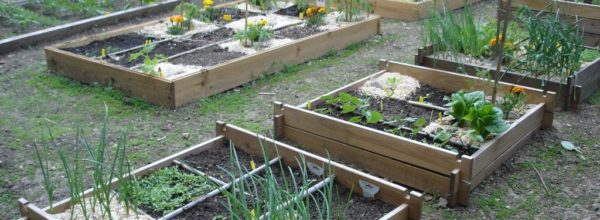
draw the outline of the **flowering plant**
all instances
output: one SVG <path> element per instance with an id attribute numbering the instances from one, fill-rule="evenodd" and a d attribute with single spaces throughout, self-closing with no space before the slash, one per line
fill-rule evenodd
<path id="1" fill-rule="evenodd" d="M 269 40 L 273 34 L 271 30 L 267 28 L 268 22 L 267 20 L 262 19 L 253 23 L 248 23 L 246 29 L 238 32 L 234 35 L 234 39 L 239 40 L 243 43 L 244 46 L 252 46 L 254 42 L 263 41 Z"/>
<path id="2" fill-rule="evenodd" d="M 307 8 L 305 13 L 308 19 L 307 20 L 307 25 L 310 26 L 316 26 L 320 25 L 324 23 L 324 19 L 326 15 L 326 8 L 322 7 L 314 6 L 312 6 Z"/>

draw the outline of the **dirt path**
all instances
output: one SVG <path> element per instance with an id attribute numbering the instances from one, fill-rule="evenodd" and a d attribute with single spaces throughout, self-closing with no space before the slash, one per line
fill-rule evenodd
<path id="1" fill-rule="evenodd" d="M 382 25 L 383 35 L 371 39 L 366 43 L 356 45 L 336 54 L 298 66 L 292 66 L 281 72 L 236 89 L 201 100 L 174 111 L 131 101 L 110 88 L 84 85 L 47 73 L 43 52 L 39 47 L 0 57 L 0 184 L 0 219 L 17 218 L 16 199 L 21 196 L 42 206 L 47 203 L 35 159 L 32 154 L 32 146 L 51 130 L 54 137 L 50 142 L 53 150 L 72 147 L 76 126 L 82 127 L 91 141 L 96 141 L 104 112 L 104 104 L 109 107 L 111 114 L 110 134 L 113 138 L 121 128 L 128 131 L 130 156 L 137 167 L 213 137 L 214 123 L 217 119 L 259 132 L 271 132 L 272 102 L 277 100 L 292 104 L 298 104 L 377 71 L 376 61 L 381 58 L 402 61 L 411 63 L 419 42 L 418 24 L 385 19 Z M 509 162 L 474 191 L 471 206 L 454 209 L 437 208 L 438 199 L 426 196 L 424 219 L 464 218 L 469 219 L 498 218 L 600 218 L 600 189 L 599 150 L 600 92 L 592 98 L 592 103 L 584 104 L 577 113 L 567 112 L 558 112 L 555 120 L 555 129 L 538 132 L 535 138 Z M 561 140 L 570 140 L 582 149 L 583 154 L 565 151 L 558 144 Z M 493 15 L 494 1 L 477 4 L 476 12 L 482 15 Z M 549 193 L 545 191 L 534 168 L 538 170 L 547 185 Z M 57 198 L 66 197 L 66 190 L 63 185 L 57 192 Z M 61 169 L 57 159 L 51 165 L 56 172 Z M 258 95 L 262 92 L 276 93 L 274 95 Z M 55 176 L 56 181 L 61 181 L 61 176 Z"/>

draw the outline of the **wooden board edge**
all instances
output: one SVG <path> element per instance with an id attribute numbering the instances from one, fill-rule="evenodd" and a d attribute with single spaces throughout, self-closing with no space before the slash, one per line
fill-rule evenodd
<path id="1" fill-rule="evenodd" d="M 402 204 L 396 208 L 379 219 L 380 220 L 403 220 L 408 219 L 408 208 L 409 208 L 407 204 Z"/>

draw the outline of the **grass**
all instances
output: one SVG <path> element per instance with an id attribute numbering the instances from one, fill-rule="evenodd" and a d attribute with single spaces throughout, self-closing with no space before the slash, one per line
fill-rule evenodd
<path id="1" fill-rule="evenodd" d="M 2 25 L 6 25 L 10 27 L 14 27 L 20 29 L 24 29 L 36 25 L 44 27 L 55 25 L 60 23 L 59 19 L 42 15 L 30 10 L 24 8 L 16 4 L 13 4 L 0 0 L 0 18 L 0 22 Z"/>

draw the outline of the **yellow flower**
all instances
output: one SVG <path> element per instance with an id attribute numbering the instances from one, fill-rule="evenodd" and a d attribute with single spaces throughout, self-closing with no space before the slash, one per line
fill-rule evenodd
<path id="1" fill-rule="evenodd" d="M 170 22 L 179 24 L 183 23 L 184 18 L 182 18 L 184 17 L 180 15 L 177 15 L 169 17 L 169 20 Z"/>
<path id="2" fill-rule="evenodd" d="M 310 6 L 306 11 L 306 15 L 309 17 L 311 17 L 312 16 L 314 12 L 312 8 Z"/>
<path id="3" fill-rule="evenodd" d="M 491 47 L 495 46 L 497 43 L 498 38 L 497 40 L 494 36 L 494 38 L 490 39 L 489 44 Z M 499 35 L 499 40 L 502 40 L 503 38 L 503 36 L 501 35 Z"/>
<path id="4" fill-rule="evenodd" d="M 521 94 L 525 92 L 523 91 L 525 91 L 523 87 L 515 86 L 511 89 L 511 93 L 517 94 Z"/>
<path id="5" fill-rule="evenodd" d="M 203 3 L 205 6 L 206 8 L 207 4 L 209 6 L 213 5 L 214 2 L 211 0 L 204 0 Z"/>
<path id="6" fill-rule="evenodd" d="M 325 13 L 325 8 L 321 7 L 318 9 L 318 13 L 322 13 L 321 14 Z"/>
<path id="7" fill-rule="evenodd" d="M 228 22 L 232 20 L 232 15 L 228 14 L 224 14 L 223 16 L 223 20 L 226 22 Z"/>
<path id="8" fill-rule="evenodd" d="M 268 24 L 268 21 L 263 19 L 262 19 L 256 23 L 258 24 L 256 25 L 263 26 L 264 26 Z"/>

